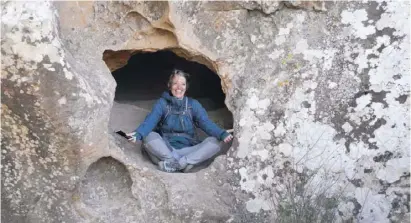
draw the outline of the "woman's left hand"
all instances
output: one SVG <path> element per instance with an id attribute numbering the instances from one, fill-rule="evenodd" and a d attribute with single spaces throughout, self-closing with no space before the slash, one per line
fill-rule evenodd
<path id="1" fill-rule="evenodd" d="M 230 142 L 233 138 L 233 137 L 230 133 L 226 138 L 225 137 L 223 141 L 226 143 Z"/>

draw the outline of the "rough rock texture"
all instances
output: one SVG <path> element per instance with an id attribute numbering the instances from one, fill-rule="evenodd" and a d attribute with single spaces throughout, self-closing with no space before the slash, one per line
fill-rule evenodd
<path id="1" fill-rule="evenodd" d="M 305 3 L 249 2 L 244 3 L 175 1 L 171 2 L 2 2 L 2 74 L 2 222 L 281 222 L 316 221 L 409 222 L 410 185 L 409 60 L 409 2 L 329 2 L 309 6 Z M 105 50 L 135 50 L 154 51 L 166 48 L 189 59 L 203 63 L 218 73 L 227 96 L 226 103 L 234 115 L 236 138 L 228 155 L 219 157 L 208 169 L 192 174 L 168 174 L 157 171 L 140 156 L 138 146 L 112 135 L 107 128 L 115 90 L 115 82 L 102 58 Z"/>
<path id="2" fill-rule="evenodd" d="M 116 51 L 108 50 L 103 52 L 103 59 L 106 63 L 111 72 L 112 72 L 126 65 L 131 56 L 133 55 L 134 51 L 130 50 L 124 50 Z"/>

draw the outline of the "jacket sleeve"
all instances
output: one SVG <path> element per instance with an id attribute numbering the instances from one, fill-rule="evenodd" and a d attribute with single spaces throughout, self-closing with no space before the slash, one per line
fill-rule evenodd
<path id="1" fill-rule="evenodd" d="M 145 137 L 156 127 L 158 123 L 161 119 L 163 114 L 163 104 L 162 99 L 158 99 L 153 107 L 152 111 L 147 115 L 143 123 L 141 123 L 135 131 L 137 140 L 141 140 Z"/>
<path id="2" fill-rule="evenodd" d="M 220 140 L 222 140 L 227 137 L 230 134 L 215 124 L 214 122 L 209 119 L 206 111 L 198 101 L 193 99 L 192 105 L 193 111 L 193 117 L 194 121 L 198 126 L 200 128 L 206 133 L 211 136 L 213 136 Z"/>

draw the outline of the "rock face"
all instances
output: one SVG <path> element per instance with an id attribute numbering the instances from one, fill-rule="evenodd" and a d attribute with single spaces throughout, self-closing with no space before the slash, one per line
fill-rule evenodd
<path id="1" fill-rule="evenodd" d="M 409 64 L 409 2 L 332 2 L 320 3 L 294 2 L 205 2 L 10 2 L 2 2 L 2 113 L 2 222 L 277 222 L 297 222 L 300 218 L 308 221 L 409 222 L 410 181 Z M 218 73 L 222 81 L 222 87 L 227 95 L 226 104 L 233 113 L 236 138 L 227 156 L 218 157 L 208 169 L 192 174 L 168 174 L 157 171 L 141 157 L 138 147 L 110 133 L 107 127 L 116 84 L 102 58 L 105 50 L 154 51 L 167 48 L 188 59 L 202 63 Z M 123 63 L 119 60 L 113 62 L 112 70 Z"/>

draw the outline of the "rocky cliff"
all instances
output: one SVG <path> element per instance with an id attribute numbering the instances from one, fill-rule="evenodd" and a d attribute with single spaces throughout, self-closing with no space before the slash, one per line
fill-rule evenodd
<path id="1" fill-rule="evenodd" d="M 1 3 L 2 121 L 2 221 L 7 222 L 296 222 L 307 221 L 344 222 L 409 222 L 410 183 L 410 130 L 409 113 L 410 75 L 409 2 L 279 2 L 257 1 L 238 2 L 182 1 L 159 2 L 21 2 L 7 1 Z M 235 140 L 227 155 L 218 157 L 209 168 L 193 174 L 170 174 L 159 172 L 143 160 L 137 146 L 113 135 L 107 128 L 116 85 L 110 72 L 124 65 L 133 52 L 169 49 L 183 58 L 204 64 L 218 74 L 227 97 L 226 104 L 234 116 Z"/>

